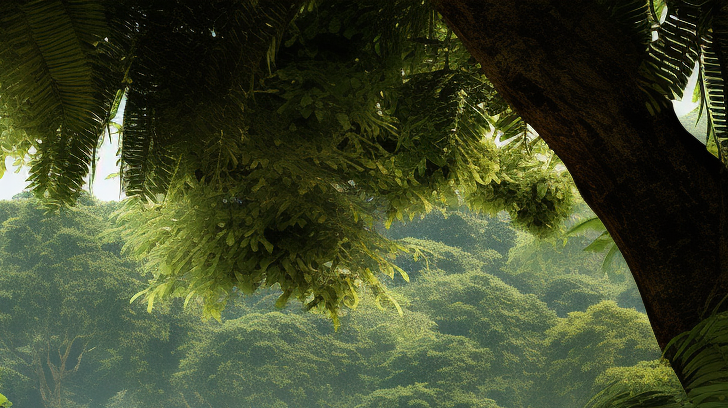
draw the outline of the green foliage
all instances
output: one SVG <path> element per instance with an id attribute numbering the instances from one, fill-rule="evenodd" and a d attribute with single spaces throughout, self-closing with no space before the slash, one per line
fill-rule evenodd
<path id="1" fill-rule="evenodd" d="M 519 234 L 515 245 L 510 249 L 507 261 L 503 268 L 501 275 L 502 279 L 525 293 L 535 293 L 542 297 L 551 280 L 561 275 L 585 275 L 597 277 L 601 275 L 599 266 L 602 262 L 597 255 L 582 251 L 588 241 L 582 238 L 565 240 L 561 238 L 538 239 L 526 234 Z M 602 287 L 608 289 L 609 285 L 605 283 Z M 558 271 L 558 275 L 552 272 Z"/>
<path id="2" fill-rule="evenodd" d="M 684 407 L 720 407 L 726 404 L 727 373 L 725 352 L 728 336 L 728 316 L 725 312 L 719 313 L 714 312 L 711 316 L 701 322 L 690 331 L 683 333 L 672 339 L 665 349 L 665 354 L 669 353 L 672 357 L 673 365 L 681 371 L 682 386 L 664 365 L 652 366 L 646 370 L 642 367 L 635 367 L 625 381 L 613 381 L 589 402 L 589 407 L 618 407 L 647 406 L 659 408 Z M 609 378 L 604 378 L 601 383 L 607 383 Z M 642 377 L 635 381 L 633 377 Z"/>
<path id="3" fill-rule="evenodd" d="M 383 270 L 393 277 L 396 269 L 406 279 L 406 274 L 386 257 L 403 247 L 385 240 L 371 230 L 362 227 L 362 220 L 350 214 L 341 214 L 337 217 L 319 210 L 323 206 L 334 205 L 342 197 L 336 190 L 312 192 L 282 203 L 255 198 L 256 189 L 242 185 L 228 196 L 205 188 L 196 189 L 193 197 L 171 201 L 152 211 L 124 213 L 121 219 L 127 227 L 123 231 L 140 256 L 146 256 L 156 278 L 145 292 L 148 307 L 151 311 L 155 298 L 186 297 L 186 303 L 195 296 L 201 297 L 205 304 L 205 315 L 218 318 L 234 286 L 246 293 L 251 293 L 262 285 L 269 286 L 276 284 L 284 291 L 276 304 L 283 307 L 291 295 L 307 305 L 309 309 L 319 306 L 328 310 L 337 326 L 339 306 L 346 301 L 353 307 L 357 298 L 356 288 L 362 283 L 383 296 L 384 289 L 372 271 Z M 288 189 L 283 185 L 274 185 L 268 188 Z"/>
<path id="4" fill-rule="evenodd" d="M 610 234 L 606 228 L 596 215 L 591 215 L 578 222 L 567 231 L 566 235 L 570 236 L 586 234 L 592 230 L 600 234 L 593 239 L 591 243 L 584 248 L 585 252 L 606 253 L 602 265 L 602 270 L 609 274 L 613 273 L 621 267 L 625 266 L 623 257 Z"/>
<path id="5" fill-rule="evenodd" d="M 372 297 L 365 297 L 361 307 L 343 317 L 346 321 L 339 332 L 333 333 L 322 316 L 281 312 L 247 313 L 243 317 L 201 330 L 195 336 L 195 340 L 183 348 L 185 355 L 173 380 L 179 389 L 185 390 L 185 399 L 190 403 L 227 407 L 294 406 L 353 406 L 360 403 L 362 395 L 369 395 L 364 400 L 378 401 L 379 390 L 388 387 L 407 389 L 433 388 L 439 391 L 428 400 L 434 406 L 448 406 L 448 401 L 472 401 L 471 406 L 483 398 L 476 396 L 481 379 L 486 377 L 492 354 L 471 340 L 461 337 L 443 335 L 434 330 L 434 325 L 426 316 L 405 310 L 404 318 L 386 316 L 376 309 Z M 424 398 L 420 392 L 397 393 L 396 399 L 404 403 L 411 403 Z"/>
<path id="6" fill-rule="evenodd" d="M 1 176 L 5 169 L 4 162 L 8 152 L 22 163 L 25 155 L 31 153 L 30 186 L 38 196 L 47 198 L 49 204 L 56 206 L 73 203 L 80 194 L 90 166 L 94 163 L 97 145 L 121 95 L 116 88 L 124 76 L 124 52 L 118 48 L 124 42 L 123 33 L 112 29 L 107 22 L 103 4 L 96 1 L 77 1 L 69 3 L 58 0 L 41 2 L 5 1 L 0 8 L 2 30 L 0 30 L 0 92 L 3 96 L 0 105 L 0 131 L 2 135 Z"/>
<path id="7" fill-rule="evenodd" d="M 112 397 L 109 401 L 103 408 L 138 408 L 139 404 L 132 398 L 128 396 L 128 390 L 122 390 Z"/>
<path id="8" fill-rule="evenodd" d="M 650 6 L 659 5 L 661 1 L 651 1 L 648 5 L 648 2 L 643 0 L 600 0 L 597 2 L 606 7 L 607 11 L 615 22 L 619 24 L 621 28 L 631 35 L 635 41 L 642 44 L 646 49 L 651 40 L 652 24 L 659 23 L 660 10 L 655 13 L 656 10 L 650 9 Z"/>
<path id="9" fill-rule="evenodd" d="M 128 297 L 142 287 L 135 263 L 118 255 L 124 239 L 104 222 L 114 208 L 106 205 L 80 206 L 49 218 L 36 201 L 23 199 L 0 203 L 0 219 L 5 218 L 0 235 L 0 385 L 17 405 L 43 406 L 34 357 L 50 351 L 50 363 L 40 359 L 47 369 L 62 363 L 54 356 L 69 350 L 62 390 L 66 406 L 181 408 L 193 406 L 248 407 L 319 406 L 327 407 L 380 406 L 480 407 L 577 406 L 569 395 L 574 384 L 588 392 L 624 374 L 630 390 L 640 392 L 650 384 L 660 383 L 670 368 L 633 365 L 650 353 L 641 349 L 646 325 L 644 315 L 604 304 L 563 320 L 534 294 L 524 294 L 488 272 L 511 276 L 497 269 L 503 266 L 496 251 L 488 250 L 489 243 L 514 245 L 515 232 L 501 219 L 486 219 L 462 211 L 445 218 L 440 213 L 393 228 L 393 233 L 407 235 L 426 230 L 428 239 L 406 239 L 423 254 L 422 260 L 400 265 L 418 278 L 406 285 L 391 285 L 386 291 L 399 303 L 402 313 L 378 310 L 376 294 L 364 286 L 356 287 L 357 309 L 339 309 L 340 329 L 335 332 L 324 313 L 305 313 L 290 306 L 278 311 L 269 310 L 282 290 L 262 287 L 252 296 L 234 288 L 220 322 L 192 318 L 205 304 L 189 301 L 190 313 L 183 312 L 180 301 L 156 304 L 151 314 L 139 305 L 129 305 Z M 510 254 L 524 254 L 552 277 L 537 296 L 547 293 L 564 302 L 564 310 L 578 307 L 579 294 L 593 291 L 609 298 L 614 289 L 597 288 L 610 282 L 587 276 L 587 264 L 598 270 L 598 263 L 571 263 L 572 254 L 582 255 L 583 242 L 570 243 L 566 251 L 560 241 L 529 241 L 521 234 Z M 492 237 L 500 231 L 509 233 L 508 241 Z M 572 269 L 558 270 L 557 265 L 572 265 Z M 526 258 L 510 262 L 525 264 Z"/>
<path id="10" fill-rule="evenodd" d="M 632 21 L 641 27 L 642 42 L 648 45 L 647 52 L 640 69 L 643 80 L 642 87 L 646 95 L 648 109 L 655 111 L 671 107 L 669 101 L 682 98 L 688 80 L 697 64 L 699 71 L 699 77 L 696 95 L 701 105 L 701 114 L 704 108 L 708 115 L 708 127 L 706 137 L 706 145 L 709 139 L 716 149 L 715 153 L 725 164 L 728 157 L 725 152 L 728 147 L 728 129 L 726 125 L 725 85 L 723 56 L 728 48 L 728 29 L 726 25 L 726 10 L 716 1 L 705 1 L 699 2 L 675 0 L 671 1 L 649 1 L 650 14 L 645 12 L 646 5 L 644 1 L 627 1 L 636 9 L 640 2 L 639 13 L 626 14 L 622 21 Z M 660 17 L 665 8 L 666 16 L 662 21 Z M 651 41 L 652 30 L 657 39 Z M 657 29 L 649 29 L 650 24 Z"/>
<path id="11" fill-rule="evenodd" d="M 120 158 L 122 186 L 135 203 L 121 219 L 127 222 L 129 247 L 146 260 L 154 276 L 144 294 L 150 310 L 159 298 L 203 299 L 205 315 L 218 318 L 234 286 L 248 293 L 262 286 L 279 285 L 283 291 L 279 306 L 294 296 L 309 307 L 324 307 L 335 321 L 343 304 L 356 304 L 355 288 L 362 284 L 384 295 L 377 273 L 395 276 L 392 254 L 402 249 L 379 236 L 373 227 L 383 218 L 386 226 L 444 206 L 469 208 L 491 214 L 506 209 L 515 223 L 542 236 L 553 230 L 571 207 L 573 186 L 558 160 L 499 97 L 460 42 L 425 1 L 218 1 L 214 4 L 84 0 L 64 9 L 61 2 L 3 4 L 2 63 L 6 73 L 0 80 L 3 151 L 20 158 L 31 155 L 33 190 L 56 205 L 75 201 L 104 126 L 126 94 Z M 43 21 L 58 22 L 40 30 Z"/>
<path id="12" fill-rule="evenodd" d="M 482 270 L 487 267 L 492 268 L 501 257 L 493 251 L 482 252 L 479 258 L 457 247 L 452 247 L 436 241 L 424 240 L 413 238 L 406 238 L 401 241 L 419 250 L 422 255 L 418 261 L 411 262 L 408 256 L 401 256 L 408 262 L 399 262 L 400 265 L 410 271 L 408 275 L 413 276 L 417 279 L 423 274 L 443 272 L 451 274 Z"/>
<path id="13" fill-rule="evenodd" d="M 422 240 L 437 241 L 451 247 L 457 247 L 485 261 L 495 258 L 494 251 L 503 256 L 508 256 L 508 251 L 515 243 L 516 233 L 510 224 L 509 219 L 502 213 L 495 217 L 489 217 L 472 213 L 466 210 L 458 210 L 456 211 L 434 211 L 421 217 L 417 217 L 409 221 L 394 224 L 384 233 L 388 238 L 399 239 L 410 237 Z"/>
<path id="14" fill-rule="evenodd" d="M 728 343 L 728 315 L 724 313 L 715 314 L 704 320 L 689 332 L 683 333 L 672 340 L 666 348 L 667 352 L 673 354 L 673 365 L 680 368 L 688 398 L 697 407 L 717 406 L 719 404 L 725 404 L 728 393 L 728 367 L 725 356 L 725 350 Z"/>
<path id="15" fill-rule="evenodd" d="M 563 169 L 559 170 L 560 160 L 544 146 L 540 146 L 532 157 L 519 155 L 506 156 L 501 160 L 502 176 L 499 181 L 493 181 L 471 193 L 466 199 L 469 207 L 476 212 L 483 212 L 493 216 L 499 211 L 503 210 L 507 211 L 514 224 L 539 237 L 544 237 L 552 233 L 571 212 L 574 199 L 571 176 Z"/>
<path id="16" fill-rule="evenodd" d="M 594 381 L 593 389 L 596 391 L 602 390 L 608 386 L 615 390 L 619 387 L 621 392 L 628 391 L 631 395 L 635 395 L 649 391 L 678 394 L 684 393 L 681 385 L 672 368 L 666 360 L 662 360 L 644 361 L 630 367 L 613 367 L 606 370 Z"/>
<path id="17" fill-rule="evenodd" d="M 428 408 L 432 407 L 461 408 L 477 407 L 480 408 L 499 408 L 495 401 L 487 399 L 478 398 L 470 394 L 459 394 L 446 399 L 442 398 L 443 390 L 441 389 L 428 387 L 425 383 L 415 383 L 415 384 L 403 387 L 399 386 L 393 388 L 383 389 L 379 389 L 363 397 L 361 403 L 355 406 L 358 408 L 382 408 L 413 407 Z"/>
<path id="18" fill-rule="evenodd" d="M 0 229 L 0 368 L 0 387 L 11 391 L 11 396 L 18 405 L 55 407 L 59 404 L 84 404 L 89 397 L 104 400 L 122 384 L 133 385 L 141 380 L 156 392 L 166 386 L 160 372 L 168 368 L 153 359 L 165 354 L 165 345 L 169 343 L 169 323 L 129 307 L 127 299 L 142 287 L 133 262 L 121 258 L 118 237 L 99 238 L 100 233 L 109 226 L 105 219 L 111 209 L 101 205 L 63 210 L 55 216 L 47 216 L 43 207 L 35 200 L 21 199 L 1 202 L 0 207 L 10 215 Z M 149 371 L 149 363 L 158 365 L 145 378 L 144 367 Z"/>
<path id="19" fill-rule="evenodd" d="M 547 332 L 547 345 L 544 353 L 547 361 L 544 377 L 539 389 L 544 407 L 579 406 L 587 402 L 591 396 L 592 385 L 599 375 L 608 368 L 628 365 L 628 362 L 651 360 L 659 356 L 659 349 L 646 316 L 634 310 L 619 308 L 613 301 L 605 301 L 590 307 L 584 312 L 573 312 Z"/>
<path id="20" fill-rule="evenodd" d="M 579 274 L 557 276 L 549 281 L 544 289 L 541 299 L 549 305 L 549 307 L 555 311 L 559 317 L 566 317 L 569 312 L 576 311 L 584 311 L 591 305 L 596 304 L 605 299 L 606 295 L 604 288 L 604 280 L 596 279 L 592 277 Z"/>
<path id="21" fill-rule="evenodd" d="M 589 403 L 589 407 L 630 407 L 639 402 L 647 406 L 659 408 L 684 407 L 720 407 L 726 404 L 728 381 L 728 369 L 726 364 L 725 351 L 728 340 L 728 313 L 715 313 L 702 321 L 694 328 L 675 337 L 665 348 L 665 354 L 671 353 L 673 365 L 679 369 L 684 391 L 675 378 L 649 383 L 642 389 L 627 389 L 621 381 L 611 384 L 594 397 Z"/>
<path id="22" fill-rule="evenodd" d="M 11 407 L 13 405 L 1 392 L 0 394 L 0 407 L 7 408 Z"/>
<path id="23" fill-rule="evenodd" d="M 539 371 L 543 362 L 542 355 L 547 330 L 556 325 L 556 315 L 533 295 L 524 295 L 495 277 L 483 272 L 471 270 L 463 273 L 427 275 L 416 284 L 407 286 L 405 290 L 412 299 L 414 309 L 424 312 L 436 323 L 440 332 L 456 336 L 464 336 L 491 350 L 494 359 L 488 372 L 490 379 L 481 386 L 488 396 L 503 404 L 522 406 L 525 402 L 532 379 L 523 374 Z"/>
<path id="24" fill-rule="evenodd" d="M 172 380 L 185 394 L 187 400 L 196 404 L 209 404 L 216 407 L 306 406 L 318 405 L 318 401 L 330 401 L 348 387 L 359 388 L 361 383 L 357 376 L 357 367 L 362 365 L 361 358 L 354 344 L 348 344 L 324 334 L 314 319 L 308 319 L 300 315 L 273 312 L 264 314 L 252 313 L 238 319 L 227 321 L 220 327 L 209 326 L 198 334 L 197 339 L 185 346 L 187 352 Z"/>

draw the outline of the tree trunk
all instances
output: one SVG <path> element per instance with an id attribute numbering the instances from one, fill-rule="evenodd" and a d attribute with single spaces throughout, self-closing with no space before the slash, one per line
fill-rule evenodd
<path id="1" fill-rule="evenodd" d="M 638 69 L 642 54 L 638 44 L 609 19 L 608 13 L 591 0 L 435 0 L 437 9 L 483 67 L 483 71 L 499 92 L 543 138 L 565 163 L 583 197 L 607 227 L 628 263 L 643 299 L 655 335 L 662 349 L 675 336 L 694 327 L 728 291 L 726 273 L 721 272 L 721 246 L 726 246 L 721 231 L 720 163 L 700 142 L 683 129 L 672 110 L 665 110 L 652 117 L 644 104 L 646 99 L 639 87 Z"/>

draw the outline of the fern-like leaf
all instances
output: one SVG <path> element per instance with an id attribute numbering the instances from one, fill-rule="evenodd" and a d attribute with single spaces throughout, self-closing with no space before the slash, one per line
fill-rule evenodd
<path id="1" fill-rule="evenodd" d="M 703 38 L 702 49 L 701 74 L 703 81 L 701 89 L 704 95 L 704 103 L 709 114 L 709 121 L 708 138 L 712 137 L 713 141 L 717 147 L 719 157 L 723 163 L 728 165 L 728 127 L 726 109 L 726 88 L 725 77 L 728 64 L 725 60 L 725 56 L 728 51 L 728 11 L 721 9 L 714 11 L 712 32 L 706 33 Z"/>
<path id="2" fill-rule="evenodd" d="M 668 8 L 668 15 L 657 31 L 657 40 L 651 43 L 648 55 L 641 68 L 641 72 L 645 80 L 645 91 L 650 95 L 652 108 L 658 110 L 669 106 L 669 100 L 681 98 L 690 76 L 698 59 L 699 53 L 700 24 L 702 11 L 700 5 L 685 1 L 677 1 Z"/>
<path id="3" fill-rule="evenodd" d="M 183 6 L 161 1 L 158 7 L 151 6 L 137 16 L 135 60 L 129 71 L 128 101 L 125 108 L 121 163 L 122 186 L 128 196 L 137 196 L 153 200 L 166 193 L 170 185 L 173 171 L 178 166 L 192 172 L 200 169 L 184 164 L 199 159 L 201 151 L 210 141 L 219 138 L 221 133 L 240 134 L 244 121 L 243 114 L 247 103 L 251 102 L 255 84 L 254 77 L 269 74 L 262 66 L 272 67 L 281 35 L 303 2 L 294 0 L 284 1 L 267 1 L 251 2 L 222 2 L 214 6 L 202 2 Z"/>
<path id="4" fill-rule="evenodd" d="M 89 167 L 94 160 L 95 149 L 109 118 L 108 113 L 116 95 L 116 84 L 122 80 L 116 66 L 115 56 L 105 45 L 110 34 L 106 22 L 105 11 L 99 2 L 87 0 L 65 1 L 5 2 L 0 15 L 0 94 L 2 98 L 0 113 L 11 120 L 15 129 L 25 131 L 27 140 L 36 148 L 31 160 L 30 185 L 37 195 L 46 197 L 51 205 L 55 206 L 73 203 L 82 190 Z"/>

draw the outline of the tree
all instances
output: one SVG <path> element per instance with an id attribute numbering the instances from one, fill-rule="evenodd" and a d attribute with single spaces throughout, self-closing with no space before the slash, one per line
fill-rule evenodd
<path id="1" fill-rule="evenodd" d="M 135 388 L 134 394 L 146 397 L 155 395 L 165 388 L 165 372 L 175 369 L 177 360 L 170 361 L 170 352 L 176 348 L 178 340 L 170 339 L 171 326 L 184 326 L 185 319 L 165 319 L 160 310 L 153 317 L 141 308 L 129 305 L 128 299 L 143 286 L 136 263 L 120 255 L 121 245 L 117 237 L 100 235 L 110 227 L 107 219 L 113 208 L 108 204 L 95 204 L 85 196 L 79 205 L 54 216 L 47 216 L 41 204 L 36 199 L 19 199 L 0 203 L 0 306 L 0 385 L 18 405 L 56 407 L 81 406 L 91 400 L 104 400 L 121 387 Z M 152 398 L 146 398 L 151 407 Z"/>
<path id="2" fill-rule="evenodd" d="M 123 325 L 117 326 L 122 315 L 124 298 L 130 295 L 133 287 L 140 284 L 130 276 L 130 264 L 121 260 L 112 252 L 114 245 L 107 245 L 96 239 L 103 224 L 100 217 L 104 209 L 96 208 L 97 212 L 80 206 L 60 216 L 51 218 L 43 217 L 44 209 L 34 200 L 21 199 L 2 203 L 3 212 L 9 215 L 0 228 L 0 286 L 4 289 L 0 293 L 2 317 L 2 341 L 0 347 L 3 365 L 9 372 L 2 384 L 10 386 L 16 402 L 48 407 L 59 407 L 74 399 L 74 377 L 88 375 L 105 348 L 114 343 L 114 334 L 124 330 Z M 104 276 L 98 271 L 112 269 L 118 272 L 114 277 Z"/>
<path id="3" fill-rule="evenodd" d="M 283 291 L 279 305 L 294 297 L 308 306 L 326 308 L 336 323 L 341 304 L 354 302 L 358 285 L 366 285 L 381 297 L 387 296 L 375 273 L 402 274 L 391 261 L 391 254 L 404 248 L 383 238 L 374 227 L 382 217 L 389 223 L 430 211 L 436 206 L 467 204 L 483 212 L 509 211 L 514 221 L 544 235 L 568 213 L 573 197 L 568 174 L 559 169 L 559 162 L 498 96 L 438 16 L 420 2 L 254 2 L 226 0 L 211 5 L 194 2 L 167 3 L 87 1 L 69 4 L 59 0 L 47 4 L 4 2 L 2 106 L 6 151 L 21 159 L 30 154 L 33 190 L 53 207 L 74 202 L 101 134 L 122 95 L 126 95 L 121 153 L 121 180 L 127 194 L 155 211 L 133 209 L 119 218 L 128 225 L 129 245 L 147 260 L 155 275 L 143 297 L 151 309 L 156 299 L 175 296 L 204 299 L 206 315 L 218 317 L 234 287 L 249 293 L 261 286 L 279 285 Z M 518 139 L 506 148 L 497 148 L 497 137 Z M 60 21 L 51 37 L 42 21 Z"/>
<path id="4" fill-rule="evenodd" d="M 144 296 L 151 307 L 159 296 L 203 297 L 208 315 L 218 316 L 234 286 L 250 292 L 262 285 L 281 285 L 280 305 L 293 296 L 311 307 L 324 307 L 336 321 L 341 303 L 355 303 L 356 287 L 361 281 L 384 297 L 384 289 L 372 271 L 396 272 L 388 254 L 399 249 L 380 237 L 372 227 L 377 214 L 385 214 L 389 222 L 430 210 L 434 205 L 466 205 L 484 212 L 507 210 L 516 222 L 542 235 L 566 215 L 572 201 L 570 182 L 557 157 L 535 139 L 534 128 L 568 167 L 583 197 L 603 220 L 634 274 L 660 346 L 699 323 L 703 311 L 728 293 L 728 247 L 721 163 L 680 126 L 667 100 L 679 95 L 699 53 L 714 149 L 723 159 L 726 141 L 721 51 L 725 20 L 721 1 L 667 1 L 669 18 L 653 35 L 652 26 L 660 23 L 646 1 L 507 1 L 435 0 L 448 25 L 420 1 L 217 1 L 208 6 L 197 2 L 79 1 L 26 2 L 18 0 L 0 4 L 2 17 L 0 82 L 3 150 L 21 159 L 30 153 L 32 188 L 52 204 L 71 203 L 78 195 L 100 137 L 123 94 L 127 95 L 121 157 L 122 183 L 128 193 L 155 208 L 125 217 L 138 234 L 131 242 L 157 272 Z M 513 141 L 506 149 L 497 147 L 502 138 Z"/>
<path id="5" fill-rule="evenodd" d="M 404 288 L 407 294 L 412 298 L 413 308 L 426 314 L 437 324 L 439 332 L 454 336 L 462 336 L 475 342 L 481 347 L 489 348 L 494 358 L 487 372 L 488 376 L 486 384 L 480 386 L 487 396 L 506 406 L 526 406 L 533 383 L 533 375 L 544 368 L 542 356 L 546 332 L 556 324 L 556 314 L 533 295 L 524 295 L 514 288 L 505 284 L 496 277 L 483 272 L 470 270 L 463 273 L 452 273 L 443 276 L 442 271 L 430 274 L 416 283 Z"/>
<path id="6" fill-rule="evenodd" d="M 711 19 L 675 43 L 685 51 L 676 60 L 664 55 L 675 51 L 658 51 L 675 37 L 668 32 L 688 23 L 696 10 L 686 1 L 666 2 L 671 18 L 659 30 L 660 41 L 651 46 L 650 14 L 642 2 L 505 1 L 436 1 L 438 9 L 483 68 L 493 85 L 555 151 L 569 169 L 582 196 L 602 220 L 622 252 L 639 287 L 658 342 L 663 348 L 671 338 L 696 326 L 708 304 L 714 304 L 726 294 L 727 248 L 722 165 L 681 126 L 670 108 L 651 113 L 652 100 L 676 96 L 686 74 L 692 71 L 698 44 L 703 47 L 702 73 L 712 79 L 718 60 L 709 59 L 720 53 L 725 18 L 717 2 L 707 2 L 697 10 L 697 15 L 709 15 Z M 726 108 L 719 104 L 711 115 L 719 145 L 723 150 L 722 116 Z M 661 68 L 673 63 L 674 69 L 666 68 L 659 81 L 646 82 L 644 71 L 651 63 Z M 721 75 L 705 89 L 722 95 Z M 658 85 L 665 95 L 657 96 L 642 90 Z"/>
<path id="7" fill-rule="evenodd" d="M 659 352 L 644 314 L 628 309 L 621 309 L 614 302 L 606 301 L 591 306 L 584 312 L 573 312 L 554 327 L 548 330 L 545 354 L 546 360 L 543 380 L 536 394 L 542 398 L 541 407 L 583 406 L 594 393 L 593 384 L 597 377 L 609 368 L 629 365 L 659 357 Z"/>
<path id="8" fill-rule="evenodd" d="M 533 294 L 523 294 L 489 273 L 503 266 L 494 250 L 487 250 L 477 255 L 436 241 L 418 240 L 418 245 L 428 257 L 429 269 L 422 260 L 408 265 L 407 272 L 421 268 L 410 284 L 390 285 L 389 292 L 400 304 L 404 316 L 376 308 L 376 299 L 366 288 L 359 291 L 357 310 L 340 310 L 342 325 L 336 332 L 325 315 L 297 310 L 294 304 L 277 312 L 269 308 L 281 291 L 270 288 L 245 297 L 238 290 L 220 318 L 224 321 L 188 323 L 192 313 L 182 313 L 181 300 L 155 307 L 149 314 L 141 304 L 129 305 L 128 298 L 141 284 L 130 260 L 119 256 L 121 243 L 105 221 L 114 205 L 82 205 L 48 216 L 36 201 L 24 199 L 0 203 L 0 281 L 0 328 L 4 347 L 0 347 L 0 386 L 16 403 L 41 406 L 38 371 L 34 370 L 33 348 L 48 349 L 42 340 L 29 345 L 35 332 L 93 333 L 64 344 L 62 335 L 50 339 L 54 349 L 42 364 L 61 368 L 65 351 L 66 372 L 73 370 L 84 345 L 80 340 L 89 341 L 77 370 L 60 381 L 64 406 L 148 407 L 229 406 L 325 406 L 334 407 L 421 406 L 460 408 L 490 406 L 529 407 L 539 395 L 540 373 L 549 368 L 560 381 L 543 388 L 551 390 L 577 382 L 590 388 L 581 367 L 592 377 L 615 363 L 626 365 L 636 362 L 631 340 L 650 336 L 645 315 L 611 306 L 564 322 Z M 461 212 L 444 219 L 437 214 L 396 230 L 410 236 L 408 229 L 438 231 L 429 237 L 455 244 L 454 238 L 474 252 L 488 247 L 487 243 L 451 233 L 447 221 L 471 231 L 483 227 L 485 223 L 498 230 L 511 228 L 496 220 L 487 220 Z M 627 387 L 640 390 L 652 385 L 669 367 L 662 364 L 660 373 L 645 373 L 645 380 L 631 379 L 643 371 L 633 371 Z M 548 240 L 534 250 L 510 251 L 541 260 L 554 252 Z M 558 356 L 576 344 L 587 353 L 576 351 L 565 362 Z M 546 332 L 555 332 L 552 350 L 545 348 Z M 53 390 L 52 375 L 46 371 L 47 382 Z M 445 254 L 452 254 L 456 259 L 445 261 Z M 556 393 L 551 396 L 563 402 L 564 398 Z M 719 350 L 710 358 L 721 359 Z M 193 301 L 193 314 L 200 305 Z"/>
<path id="9" fill-rule="evenodd" d="M 318 315 L 311 320 L 300 314 L 273 312 L 264 314 L 252 312 L 234 320 L 228 320 L 222 325 L 205 326 L 197 331 L 191 342 L 185 345 L 183 349 L 186 353 L 173 377 L 173 382 L 179 390 L 183 390 L 187 402 L 219 407 L 334 406 L 345 406 L 346 390 L 364 388 L 358 374 L 363 365 L 358 341 L 349 342 L 328 335 L 317 327 L 316 320 L 322 320 Z"/>

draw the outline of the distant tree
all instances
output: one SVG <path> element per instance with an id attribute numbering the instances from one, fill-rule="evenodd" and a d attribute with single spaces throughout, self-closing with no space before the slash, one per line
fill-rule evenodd
<path id="1" fill-rule="evenodd" d="M 666 360 L 655 360 L 651 361 L 643 361 L 628 367 L 613 367 L 608 369 L 596 378 L 592 390 L 595 394 L 603 389 L 616 383 L 622 390 L 630 392 L 633 395 L 643 392 L 650 391 L 660 391 L 677 395 L 684 398 L 684 392 L 681 387 L 678 379 Z"/>
<path id="2" fill-rule="evenodd" d="M 434 406 L 446 406 L 459 399 L 468 407 L 476 407 L 482 393 L 479 389 L 493 359 L 489 350 L 464 337 L 445 335 L 435 330 L 433 322 L 423 315 L 405 310 L 405 317 L 394 320 L 377 309 L 370 297 L 354 312 L 341 318 L 346 321 L 338 333 L 334 332 L 323 316 L 290 312 L 274 312 L 250 311 L 242 317 L 201 328 L 182 349 L 185 355 L 172 381 L 190 404 L 209 404 L 216 407 L 239 407 L 312 406 L 349 407 L 360 404 L 359 399 L 380 389 L 403 387 L 426 388 L 437 394 L 430 402 Z M 415 403 L 421 397 L 407 392 L 396 397 L 403 404 Z"/>
<path id="3" fill-rule="evenodd" d="M 400 407 L 404 406 L 422 408 L 440 407 L 447 408 L 467 408 L 471 407 L 486 408 L 499 408 L 495 401 L 478 398 L 470 394 L 460 394 L 458 395 L 446 394 L 448 398 L 443 398 L 443 390 L 429 387 L 425 384 L 421 383 L 416 384 L 403 387 L 402 386 L 386 389 L 379 389 L 362 398 L 362 402 L 355 407 L 358 408 L 379 408 Z"/>
<path id="4" fill-rule="evenodd" d="M 488 378 L 483 387 L 487 396 L 506 406 L 524 406 L 532 384 L 532 378 L 529 374 L 542 370 L 542 356 L 546 332 L 557 323 L 556 314 L 534 295 L 524 295 L 494 276 L 480 271 L 469 271 L 461 274 L 440 275 L 434 274 L 404 288 L 413 301 L 413 309 L 424 312 L 437 324 L 438 331 L 451 335 L 464 336 L 489 349 L 493 354 L 494 358 L 487 373 Z"/>
<path id="5" fill-rule="evenodd" d="M 582 407 L 594 393 L 594 381 L 606 370 L 613 367 L 630 366 L 639 362 L 653 360 L 660 356 L 660 351 L 651 331 L 649 323 L 645 315 L 630 309 L 619 308 L 614 301 L 605 301 L 590 307 L 584 312 L 573 312 L 548 331 L 545 350 L 544 374 L 536 393 L 540 398 L 541 407 Z"/>
<path id="6" fill-rule="evenodd" d="M 605 299 L 605 293 L 604 286 L 606 282 L 598 280 L 588 276 L 577 274 L 571 274 L 569 275 L 562 275 L 549 281 L 542 293 L 541 299 L 548 304 L 551 309 L 555 310 L 559 317 L 565 317 L 569 312 L 576 311 L 585 311 L 588 307 Z"/>
<path id="7" fill-rule="evenodd" d="M 101 233 L 110 226 L 104 217 L 110 212 L 109 205 L 81 206 L 65 210 L 55 216 L 45 216 L 46 210 L 34 198 L 0 202 L 0 213 L 5 214 L 0 233 L 0 384 L 17 404 L 53 408 L 87 403 L 90 398 L 103 401 L 124 384 L 131 386 L 145 378 L 140 366 L 157 363 L 151 357 L 164 353 L 164 345 L 170 335 L 159 320 L 128 304 L 128 298 L 143 285 L 135 264 L 119 254 L 121 246 L 113 237 L 102 238 Z M 142 382 L 160 389 L 159 367 Z"/>
<path id="8" fill-rule="evenodd" d="M 228 407 L 345 406 L 353 391 L 364 388 L 358 373 L 366 365 L 357 349 L 358 341 L 348 342 L 326 333 L 332 330 L 322 330 L 314 322 L 321 317 L 289 313 L 273 312 L 263 314 L 253 312 L 236 319 L 227 321 L 220 325 L 207 325 L 200 328 L 189 343 L 182 348 L 184 355 L 172 381 L 190 405 L 207 405 L 223 408 Z"/>
<path id="9" fill-rule="evenodd" d="M 423 275 L 433 271 L 449 274 L 462 273 L 470 271 L 489 271 L 498 270 L 503 262 L 501 255 L 493 250 L 485 249 L 475 255 L 460 248 L 447 245 L 437 241 L 414 238 L 405 238 L 400 241 L 418 250 L 415 256 L 408 254 L 401 255 L 397 259 L 397 264 L 408 271 L 407 274 L 413 276 L 416 281 Z"/>
<path id="10" fill-rule="evenodd" d="M 394 224 L 384 232 L 386 236 L 396 239 L 412 237 L 440 242 L 449 246 L 457 247 L 475 256 L 480 256 L 482 252 L 497 251 L 502 257 L 507 257 L 509 249 L 515 245 L 516 232 L 503 213 L 493 217 L 485 217 L 462 208 L 462 210 L 442 212 L 434 211 L 426 215 L 401 223 Z"/>

